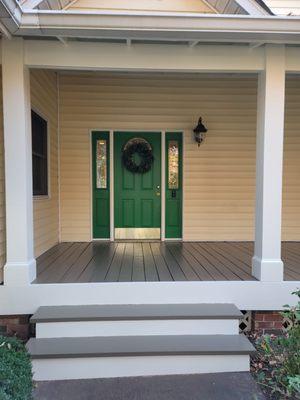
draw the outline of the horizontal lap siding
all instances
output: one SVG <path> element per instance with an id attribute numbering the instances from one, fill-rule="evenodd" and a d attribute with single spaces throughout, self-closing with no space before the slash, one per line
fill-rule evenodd
<path id="1" fill-rule="evenodd" d="M 59 238 L 59 221 L 58 198 L 58 138 L 57 129 L 58 125 L 57 84 L 56 73 L 52 72 L 37 70 L 31 71 L 31 103 L 34 110 L 41 114 L 43 118 L 47 119 L 48 123 L 48 127 L 50 150 L 50 194 L 49 198 L 34 199 L 33 205 L 34 207 L 34 229 L 35 255 L 37 256 L 41 254 L 58 242 Z"/>
<path id="2" fill-rule="evenodd" d="M 89 240 L 91 231 L 90 162 L 89 154 L 90 148 L 89 129 L 111 128 L 125 130 L 185 130 L 184 145 L 185 149 L 184 172 L 184 239 L 189 240 L 241 240 L 253 238 L 253 225 L 255 166 L 256 87 L 256 78 L 217 77 L 186 75 L 171 76 L 149 75 L 70 74 L 60 76 L 61 161 L 61 218 L 62 240 Z M 192 129 L 201 114 L 209 130 L 205 143 L 199 149 L 193 139 Z"/>
<path id="3" fill-rule="evenodd" d="M 283 240 L 300 240 L 300 77 L 288 77 L 286 84 L 286 102 L 285 125 L 284 159 L 283 190 Z"/>
<path id="4" fill-rule="evenodd" d="M 90 138 L 89 133 L 90 129 L 149 130 L 185 130 L 184 145 L 185 152 L 184 167 L 184 214 L 183 231 L 185 240 L 253 240 L 254 236 L 256 95 L 257 79 L 250 77 L 219 77 L 187 75 L 170 76 L 129 74 L 128 75 L 94 74 L 62 74 L 60 81 L 61 109 L 61 219 L 62 239 L 71 241 L 90 240 L 91 236 L 90 151 Z M 288 78 L 287 83 L 286 130 L 284 164 L 283 240 L 300 240 L 300 135 L 300 78 Z M 192 130 L 200 114 L 208 128 L 206 140 L 200 148 L 194 143 Z"/>
<path id="5" fill-rule="evenodd" d="M 0 79 L 0 283 L 3 279 L 3 267 L 5 263 L 6 242 L 5 225 L 5 190 L 4 169 L 4 141 L 3 132 L 4 134 L 3 127 L 3 112 L 2 89 L 2 79 Z"/>

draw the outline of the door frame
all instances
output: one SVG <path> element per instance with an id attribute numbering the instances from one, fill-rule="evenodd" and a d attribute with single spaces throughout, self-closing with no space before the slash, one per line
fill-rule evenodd
<path id="1" fill-rule="evenodd" d="M 91 209 L 90 222 L 91 226 L 90 235 L 92 241 L 115 241 L 114 232 L 115 227 L 114 224 L 114 134 L 116 131 L 129 132 L 153 132 L 153 129 L 130 129 L 126 128 L 124 129 L 116 128 L 112 129 L 98 128 L 89 129 L 90 153 L 90 211 Z M 94 132 L 109 132 L 109 159 L 110 179 L 109 183 L 110 195 L 110 238 L 94 238 L 93 231 L 93 187 L 92 183 L 93 175 L 92 173 L 93 169 L 92 137 Z M 182 238 L 165 238 L 165 217 L 166 181 L 166 153 L 165 155 L 166 147 L 165 148 L 166 141 L 166 132 L 177 132 L 182 133 L 182 180 L 184 183 L 184 173 L 185 169 L 184 156 L 185 149 L 184 142 L 185 130 L 175 129 L 154 129 L 161 134 L 161 229 L 161 241 L 170 241 L 174 240 L 179 242 Z M 183 238 L 184 217 L 183 209 L 184 203 L 184 191 L 182 187 L 182 236 Z"/>

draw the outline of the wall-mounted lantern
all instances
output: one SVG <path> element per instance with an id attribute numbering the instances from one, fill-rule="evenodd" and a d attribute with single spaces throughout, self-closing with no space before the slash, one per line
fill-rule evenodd
<path id="1" fill-rule="evenodd" d="M 198 147 L 200 147 L 200 145 L 203 141 L 204 140 L 206 135 L 207 129 L 202 123 L 202 118 L 200 117 L 198 121 L 198 122 L 197 126 L 193 129 L 195 141 L 198 143 Z"/>

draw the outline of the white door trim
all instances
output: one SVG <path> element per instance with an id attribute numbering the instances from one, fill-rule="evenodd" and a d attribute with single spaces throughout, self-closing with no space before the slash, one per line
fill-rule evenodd
<path id="1" fill-rule="evenodd" d="M 110 129 L 109 138 L 109 143 L 110 155 L 109 164 L 110 172 L 109 170 L 110 184 L 110 241 L 114 241 L 114 131 Z"/>
<path id="2" fill-rule="evenodd" d="M 165 205 L 166 189 L 165 185 L 166 167 L 165 146 L 165 142 L 166 134 L 165 136 L 166 131 L 161 131 L 161 241 L 165 241 Z"/>

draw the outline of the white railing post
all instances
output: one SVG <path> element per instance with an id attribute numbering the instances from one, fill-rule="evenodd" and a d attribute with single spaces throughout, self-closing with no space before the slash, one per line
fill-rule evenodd
<path id="1" fill-rule="evenodd" d="M 282 189 L 283 155 L 285 90 L 285 47 L 281 45 L 266 45 L 265 52 L 265 70 L 259 74 L 258 90 L 257 128 L 256 173 L 256 217 L 255 240 L 255 249 L 252 264 L 252 274 L 261 281 L 283 281 L 283 263 L 281 259 L 281 230 L 282 208 Z"/>
<path id="2" fill-rule="evenodd" d="M 33 249 L 33 217 L 32 184 L 32 164 L 31 131 L 30 92 L 30 83 L 29 70 L 24 64 L 23 38 L 14 38 L 10 40 L 2 39 L 2 60 L 3 94 L 4 132 L 5 158 L 5 178 L 7 251 L 6 256 L 7 260 L 4 270 L 4 285 L 25 285 L 30 283 L 36 278 L 36 264 Z"/>

